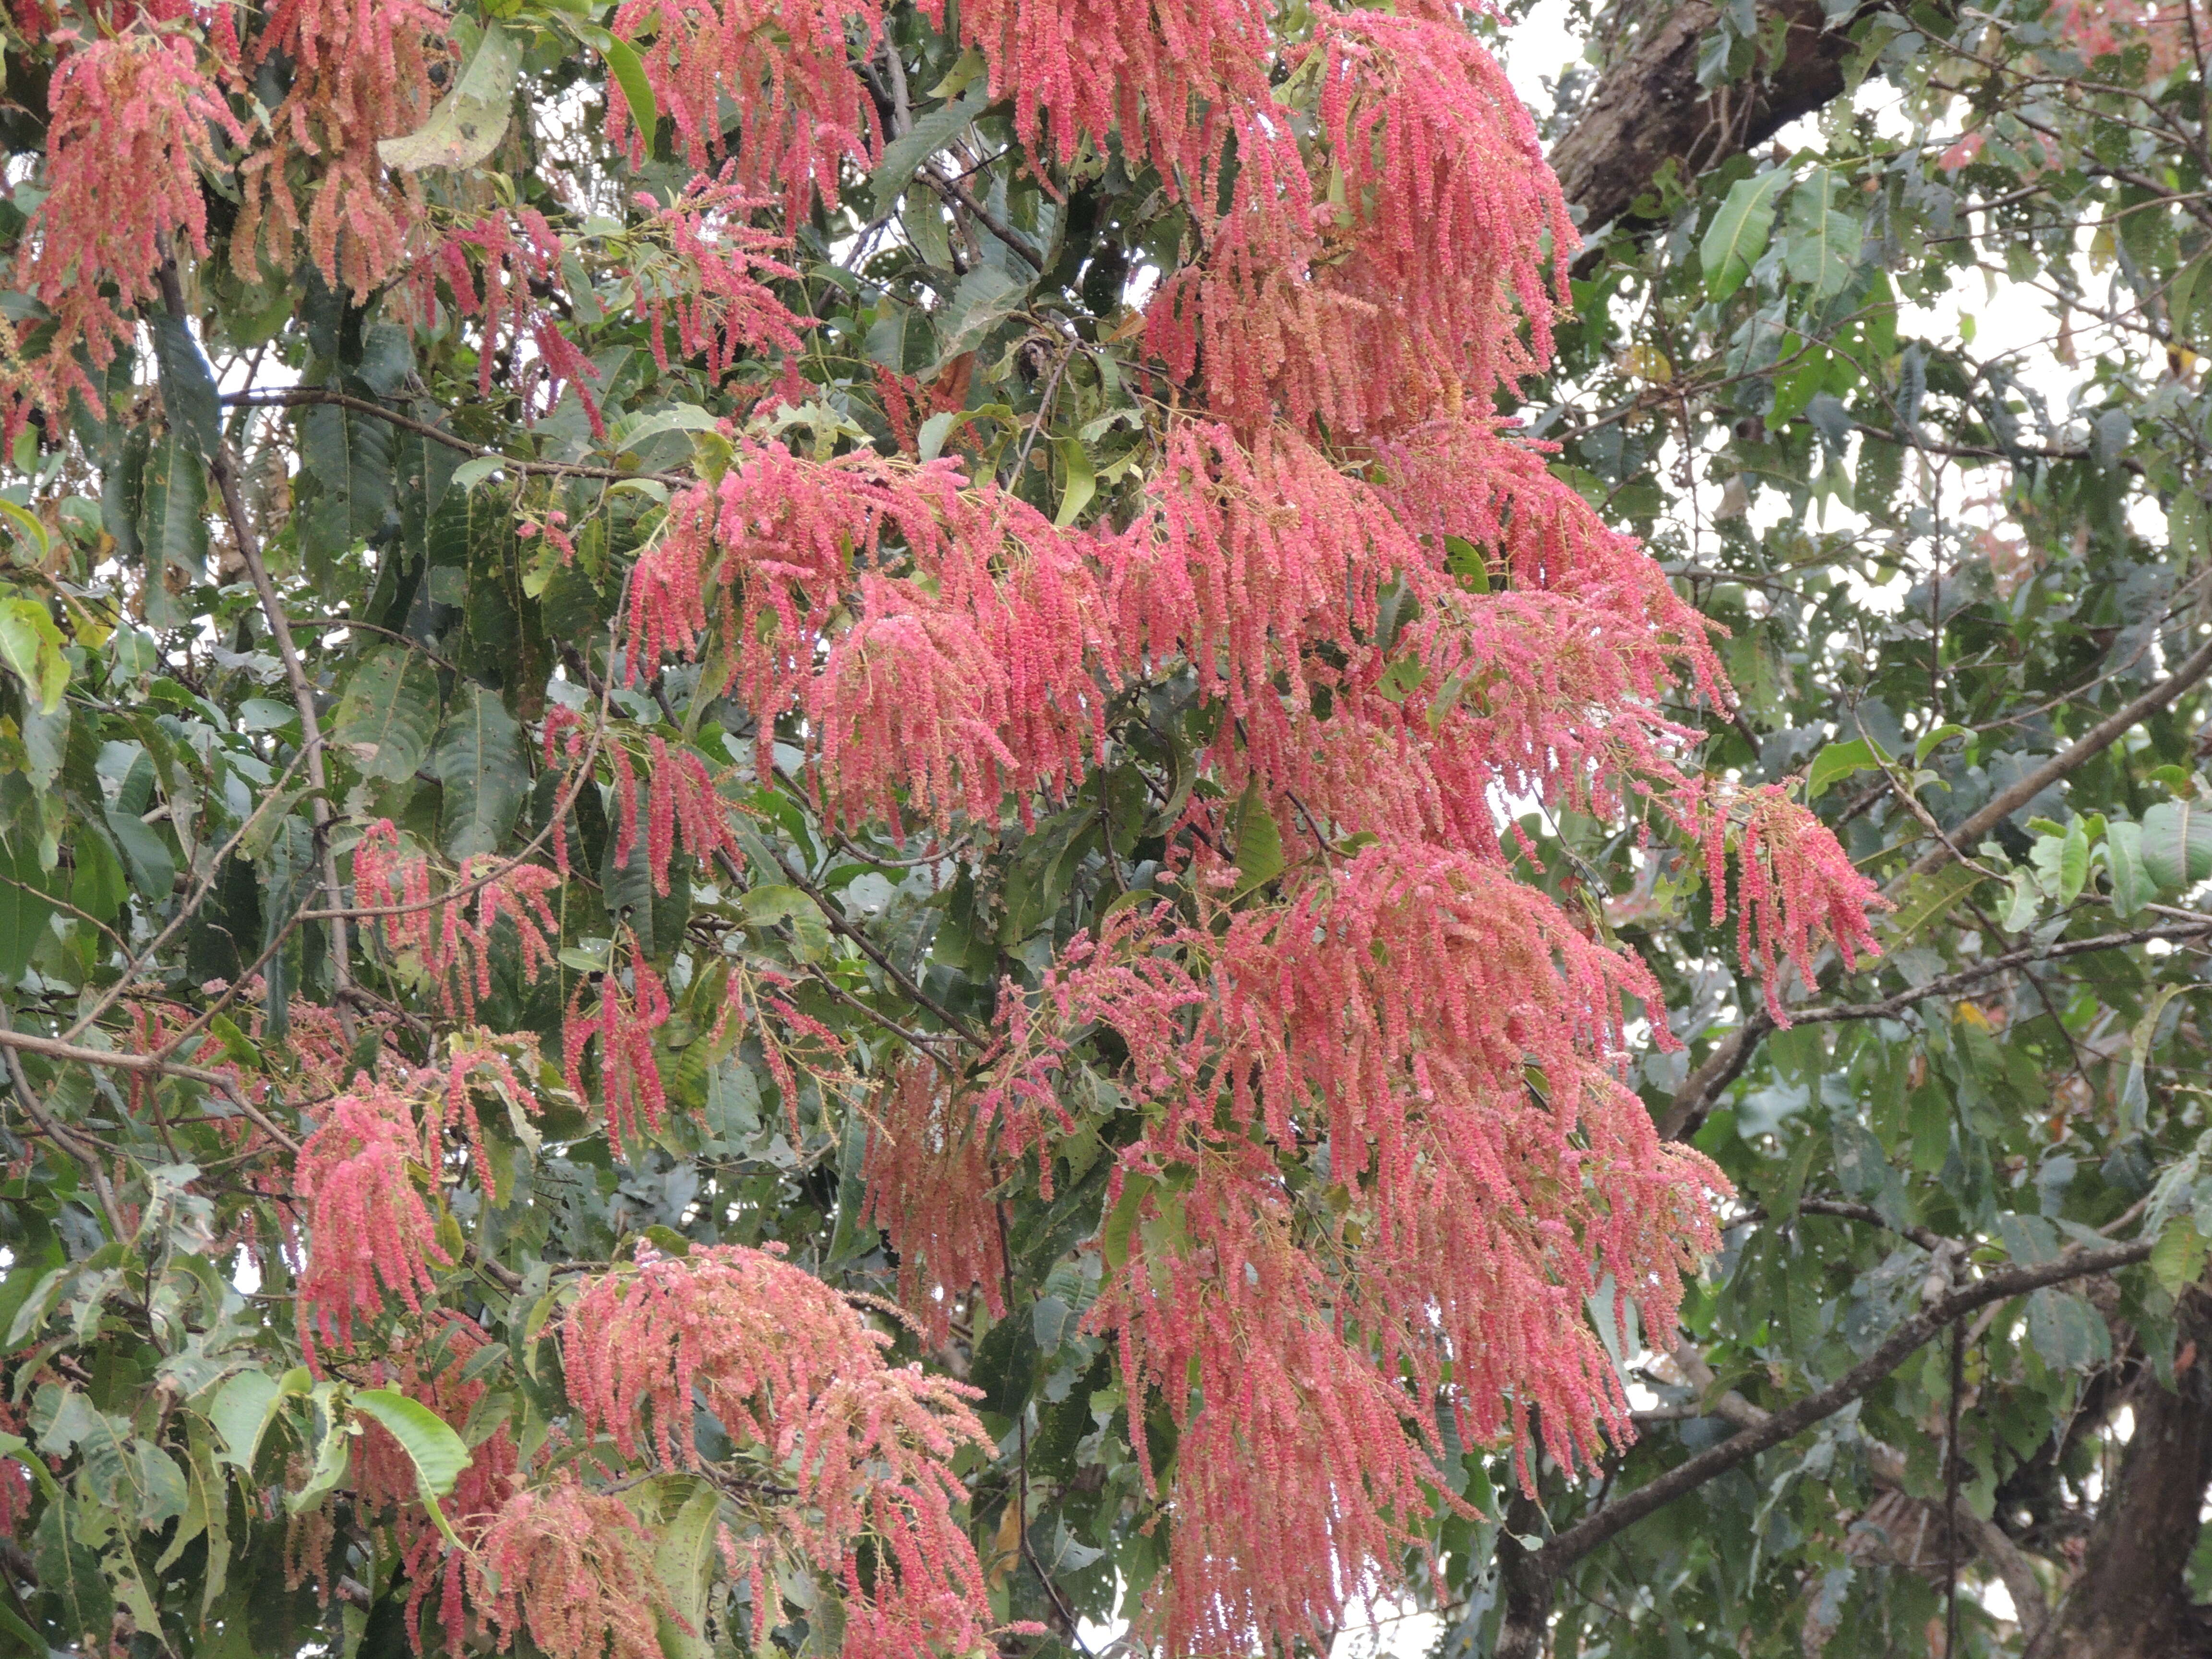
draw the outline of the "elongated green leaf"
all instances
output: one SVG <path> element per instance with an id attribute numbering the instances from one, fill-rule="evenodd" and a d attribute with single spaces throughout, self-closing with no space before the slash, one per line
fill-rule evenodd
<path id="1" fill-rule="evenodd" d="M 953 360 L 980 347 L 995 327 L 1021 310 L 1029 293 L 1029 286 L 995 265 L 980 265 L 963 276 L 946 307 L 939 325 L 938 359 L 930 374 L 933 374 Z"/>
<path id="2" fill-rule="evenodd" d="M 388 422 L 340 406 L 318 404 L 300 414 L 301 474 L 305 511 L 301 515 L 301 542 L 311 560 L 327 562 L 384 529 L 394 506 L 392 429 Z"/>
<path id="3" fill-rule="evenodd" d="M 151 443 L 145 465 L 137 528 L 147 561 L 146 615 L 159 626 L 175 626 L 185 619 L 186 611 L 171 592 L 172 573 L 187 586 L 204 580 L 209 538 L 206 520 L 208 483 L 204 461 L 195 441 L 173 423 Z"/>
<path id="4" fill-rule="evenodd" d="M 437 731 L 440 709 L 436 674 L 424 657 L 404 646 L 390 645 L 379 647 L 356 672 L 339 705 L 332 726 L 332 743 L 349 756 L 365 776 L 394 781 L 411 776 L 422 767 Z"/>
<path id="5" fill-rule="evenodd" d="M 0 985 L 11 986 L 22 975 L 33 953 L 46 935 L 56 907 L 48 900 L 61 897 L 60 874 L 41 868 L 35 838 L 19 830 L 12 839 L 0 836 Z"/>
<path id="6" fill-rule="evenodd" d="M 521 731 L 495 692 L 473 684 L 462 689 L 441 729 L 429 765 L 445 790 L 441 834 L 447 852 L 456 860 L 495 850 L 512 826 L 532 782 L 523 750 Z"/>
<path id="7" fill-rule="evenodd" d="M 1075 438 L 1063 438 L 1054 441 L 1062 461 L 1065 483 L 1061 502 L 1054 521 L 1057 526 L 1064 528 L 1073 525 L 1096 494 L 1096 479 L 1089 457 L 1082 444 Z"/>
<path id="8" fill-rule="evenodd" d="M 1700 244 L 1699 254 L 1707 291 L 1715 301 L 1728 297 L 1747 278 L 1752 265 L 1766 247 L 1774 217 L 1776 197 L 1791 176 L 1786 170 L 1778 168 L 1734 185 Z"/>
<path id="9" fill-rule="evenodd" d="M 154 316 L 150 325 L 165 412 L 170 426 L 186 438 L 204 458 L 212 459 L 219 451 L 222 441 L 220 398 L 213 371 L 184 320 L 164 313 Z"/>
<path id="10" fill-rule="evenodd" d="M 107 1641 L 114 1614 L 113 1595 L 102 1567 L 98 1545 L 106 1537 L 108 1528 L 74 1495 L 65 1492 L 51 1500 L 41 1516 L 33 1544 L 33 1560 L 40 1589 L 56 1598 L 65 1632 L 88 1647 Z"/>
<path id="11" fill-rule="evenodd" d="M 176 873 L 175 860 L 155 830 L 119 804 L 103 804 L 103 816 L 129 869 L 132 885 L 149 903 L 165 903 L 173 893 Z"/>
<path id="12" fill-rule="evenodd" d="M 1237 805 L 1234 821 L 1235 846 L 1239 877 L 1234 896 L 1249 894 L 1281 874 L 1287 866 L 1280 830 L 1261 795 L 1256 779 L 1248 786 Z"/>
<path id="13" fill-rule="evenodd" d="M 313 1403 L 323 1425 L 314 1465 L 307 1482 L 298 1489 L 287 1492 L 283 1504 L 289 1512 L 298 1515 L 315 1507 L 325 1493 L 335 1489 L 344 1479 L 349 1466 L 353 1432 L 342 1401 L 347 1385 L 325 1382 L 315 1389 Z"/>
<path id="14" fill-rule="evenodd" d="M 1864 227 L 1859 219 L 1837 210 L 1834 201 L 1836 182 L 1826 168 L 1818 168 L 1790 194 L 1789 216 L 1790 229 L 1784 242 L 1784 264 L 1793 280 L 1810 286 L 1817 296 L 1824 298 L 1840 291 L 1849 281 L 1864 238 Z"/>
<path id="15" fill-rule="evenodd" d="M 2117 821 L 2108 826 L 2104 843 L 2106 860 L 2112 881 L 2112 895 L 2115 914 L 2123 919 L 2136 914 L 2154 897 L 2156 890 L 2142 864 L 2141 850 L 2142 826 L 2132 822 Z"/>
<path id="16" fill-rule="evenodd" d="M 0 658 L 21 680 L 43 713 L 52 714 L 61 707 L 70 671 L 64 650 L 65 641 L 45 605 L 31 599 L 12 599 L 0 603 Z"/>
<path id="17" fill-rule="evenodd" d="M 354 1407 L 385 1427 L 408 1454 L 425 1493 L 436 1498 L 449 1495 L 457 1478 L 471 1462 L 468 1449 L 459 1435 L 449 1425 L 417 1401 L 399 1392 L 381 1388 L 356 1390 L 351 1396 Z"/>
<path id="18" fill-rule="evenodd" d="M 621 92 L 632 122 L 641 136 L 648 158 L 653 150 L 658 121 L 656 100 L 638 52 L 629 41 L 613 36 L 601 50 Z"/>
<path id="19" fill-rule="evenodd" d="M 376 149 L 385 164 L 405 171 L 475 167 L 492 153 L 506 132 L 511 113 L 513 94 L 523 54 L 521 41 L 495 22 L 487 23 L 477 43 L 446 97 L 441 100 L 422 128 L 406 137 L 381 140 Z"/>
<path id="20" fill-rule="evenodd" d="M 1907 886 L 1896 910 L 1888 917 L 1888 929 L 1893 938 L 1901 941 L 1911 938 L 1934 918 L 1941 915 L 1985 878 L 1981 873 L 1963 865 L 1952 865 L 1929 876 L 1914 878 Z"/>
<path id="21" fill-rule="evenodd" d="M 987 80 L 975 82 L 960 99 L 923 114 L 907 132 L 887 145 L 871 179 L 872 194 L 879 212 L 887 209 L 926 161 L 988 110 L 992 101 Z"/>
<path id="22" fill-rule="evenodd" d="M 670 1596 L 669 1611 L 658 1616 L 657 1632 L 665 1659 L 702 1659 L 713 1650 L 704 1638 L 720 1496 L 713 1486 L 702 1481 L 672 1517 L 656 1528 L 659 1541 L 655 1553 L 655 1569 Z"/>

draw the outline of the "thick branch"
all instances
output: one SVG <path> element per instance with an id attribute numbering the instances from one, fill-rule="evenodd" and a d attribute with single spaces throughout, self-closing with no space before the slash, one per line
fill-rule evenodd
<path id="1" fill-rule="evenodd" d="M 1987 1305 L 2066 1281 L 2111 1272 L 2141 1262 L 2150 1255 L 2154 1241 L 2144 1239 L 2098 1251 L 2074 1251 L 2049 1262 L 2002 1271 L 1945 1296 L 1895 1328 L 1873 1353 L 1832 1384 L 1779 1411 L 1593 1513 L 1547 1542 L 1539 1555 L 1543 1566 L 1554 1575 L 1608 1540 L 1680 1496 L 1823 1421 L 1872 1389 L 1952 1322 Z"/>
<path id="2" fill-rule="evenodd" d="M 1969 848 L 2044 790 L 2061 781 L 2109 747 L 2143 719 L 2160 711 L 2212 673 L 2212 641 L 2207 641 L 2165 678 L 2087 732 L 2062 753 L 2006 788 L 1949 833 L 1950 843 Z M 1949 847 L 1939 843 L 1912 865 L 1908 874 L 1928 874 L 1953 861 Z"/>
<path id="3" fill-rule="evenodd" d="M 1625 58 L 1607 71 L 1572 126 L 1550 156 L 1570 204 L 1583 210 L 1584 225 L 1592 230 L 1624 216 L 1670 160 L 1690 176 L 1764 141 L 1790 121 L 1822 106 L 1844 92 L 1844 62 L 1850 46 L 1846 23 L 1829 28 L 1821 0 L 1790 0 L 1760 9 L 1761 37 L 1773 16 L 1787 19 L 1788 30 L 1780 63 L 1747 80 L 1708 92 L 1697 79 L 1702 40 L 1717 25 L 1719 9 L 1711 0 L 1688 0 L 1656 21 Z"/>

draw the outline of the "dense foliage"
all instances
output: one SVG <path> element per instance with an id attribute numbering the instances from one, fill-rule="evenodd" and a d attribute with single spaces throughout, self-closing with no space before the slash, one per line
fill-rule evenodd
<path id="1" fill-rule="evenodd" d="M 1875 974 L 1830 971 L 1776 1032 L 1671 864 L 1623 869 L 1616 825 L 1562 818 L 1565 870 L 1607 885 L 1607 916 L 1658 975 L 1689 1052 L 1645 1061 L 1644 1095 L 1662 1124 L 1722 1164 L 1745 1209 L 1670 1333 L 1648 1332 L 1643 1442 L 1597 1482 L 1552 1476 L 1516 1530 L 1551 1538 L 1518 1578 L 1524 1607 L 1557 1611 L 1556 1650 L 1581 1653 L 2172 1655 L 2203 1651 L 2212 1558 L 2197 1542 L 2207 1478 L 2203 1135 L 2203 913 L 2186 896 L 2212 869 L 2203 837 L 2206 232 L 2205 17 L 2186 5 L 1659 6 L 1592 9 L 1589 62 L 1562 82 L 1553 151 L 1577 198 L 1627 204 L 1577 266 L 1575 327 L 1527 412 L 1614 521 L 1643 532 L 1682 590 L 1731 632 L 1721 649 L 1742 704 L 1701 752 L 1751 784 L 1808 775 L 1808 799 L 1895 901 Z M 2075 1249 L 2148 1265 L 1961 1305 Z M 1491 1640 L 1516 1579 L 1468 1579 L 1474 1600 L 1447 1645 Z M 1883 1346 L 1898 1331 L 1927 1339 L 1904 1356 Z"/>
<path id="2" fill-rule="evenodd" d="M 14 193 L 6 442 L 30 483 L 11 505 L 4 822 L 12 1166 L 7 1214 L 11 1639 L 137 1652 L 521 1649 L 574 1659 L 773 1648 L 893 1656 L 1060 1642 L 1115 1615 L 1176 1654 L 1310 1644 L 1496 1519 L 1492 1458 L 1589 1468 L 1629 1431 L 1613 1345 L 1635 1321 L 1668 1329 L 1728 1183 L 1626 1086 L 1629 1030 L 1666 1031 L 1648 969 L 1540 889 L 1537 848 L 1495 815 L 1509 797 L 1605 817 L 1699 859 L 1719 915 L 1735 872 L 1746 971 L 1865 948 L 1870 886 L 1789 791 L 1704 776 L 1662 697 L 1729 701 L 1705 623 L 1492 407 L 1547 360 L 1574 234 L 1528 115 L 1457 11 L 1058 10 L 528 5 L 480 13 L 289 0 L 263 14 L 179 5 L 17 14 L 9 59 L 28 168 Z"/>
<path id="3" fill-rule="evenodd" d="M 20 4 L 7 24 L 7 568 L 0 574 L 0 962 L 9 1092 L 0 1639 L 38 1649 L 165 1653 L 512 1650 L 567 1659 L 1079 1648 L 1117 1619 L 1176 1655 L 1327 1644 L 1401 1588 L 1446 1613 L 1446 1648 L 1692 1652 L 2185 1651 L 2203 1430 L 2193 988 L 2212 846 L 2194 781 L 2203 423 L 2193 348 L 2206 250 L 2194 12 L 1622 9 L 1592 20 L 1607 76 L 1631 76 L 1688 19 L 1705 129 L 1586 249 L 1478 17 L 1444 5 L 540 3 Z M 2053 292 L 2070 388 L 1919 311 L 1977 271 Z M 1798 153 L 1744 151 L 1808 52 L 1838 71 Z M 1607 107 L 1605 79 L 1564 88 L 1562 157 Z"/>

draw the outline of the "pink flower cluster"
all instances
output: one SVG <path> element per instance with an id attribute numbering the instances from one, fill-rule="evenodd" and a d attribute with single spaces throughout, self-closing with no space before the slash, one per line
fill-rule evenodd
<path id="1" fill-rule="evenodd" d="M 427 854 L 403 852 L 398 830 L 389 820 L 379 820 L 366 830 L 354 850 L 353 874 L 357 898 L 386 945 L 395 951 L 411 951 L 436 988 L 441 1008 L 450 1016 L 473 1019 L 478 1001 L 490 996 L 495 931 L 502 919 L 512 923 L 519 947 L 520 973 L 529 982 L 554 968 L 560 927 L 547 901 L 560 882 L 551 869 L 480 855 L 469 860 L 442 891 L 434 881 L 432 864 Z"/>
<path id="2" fill-rule="evenodd" d="M 988 1645 L 988 1599 L 974 1547 L 957 1514 L 968 1497 L 950 1462 L 963 1447 L 992 1445 L 965 1402 L 975 1393 L 956 1382 L 884 1363 L 884 1343 L 829 1285 L 768 1253 L 729 1246 L 696 1249 L 681 1260 L 648 1255 L 591 1283 L 571 1310 L 562 1331 L 567 1387 L 589 1431 L 611 1434 L 623 1454 L 695 1468 L 694 1401 L 711 1411 L 738 1448 L 763 1456 L 788 1486 L 763 1498 L 760 1533 L 727 1546 L 750 1578 L 758 1647 L 782 1605 L 775 1572 L 780 1559 L 835 1576 L 847 1602 L 843 1650 L 856 1659 L 914 1659 Z M 875 1553 L 872 1574 L 861 1573 L 863 1540 Z"/>

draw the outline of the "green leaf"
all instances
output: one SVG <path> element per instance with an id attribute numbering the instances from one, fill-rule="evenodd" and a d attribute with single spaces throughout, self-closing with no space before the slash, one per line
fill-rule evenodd
<path id="1" fill-rule="evenodd" d="M 2147 1072 L 2149 1059 L 2166 1006 L 2176 997 L 2197 988 L 2189 984 L 2167 984 L 2157 988 L 2132 1028 L 2129 1053 L 2130 1061 L 2119 1093 L 2118 1104 L 2135 1127 L 2141 1127 L 2147 1114 L 2148 1101 Z"/>
<path id="2" fill-rule="evenodd" d="M 2138 913 L 2157 891 L 2142 864 L 2141 851 L 2142 825 L 2126 821 L 2116 821 L 2108 825 L 2103 844 L 2106 863 L 2111 879 L 2114 915 L 2124 919 Z"/>
<path id="3" fill-rule="evenodd" d="M 2110 1358 L 2110 1334 L 2104 1321 L 2081 1296 L 2048 1286 L 2034 1292 L 2029 1298 L 2029 1334 L 2031 1342 L 2045 1364 L 2054 1370 L 2087 1370 Z"/>
<path id="4" fill-rule="evenodd" d="M 432 168 L 461 169 L 474 167 L 489 156 L 504 135 L 510 119 L 513 94 L 524 55 L 521 41 L 494 21 L 485 23 L 481 36 L 447 94 L 441 100 L 422 128 L 407 136 L 378 142 L 378 156 L 388 166 L 410 173 Z"/>
<path id="5" fill-rule="evenodd" d="M 1087 453 L 1080 441 L 1071 436 L 1053 441 L 1061 459 L 1065 483 L 1061 502 L 1054 523 L 1063 529 L 1073 525 L 1096 494 L 1095 475 Z"/>
<path id="6" fill-rule="evenodd" d="M 165 904 L 173 893 L 176 874 L 176 860 L 154 829 L 118 803 L 102 803 L 103 817 L 129 868 L 133 886 L 150 904 Z"/>
<path id="7" fill-rule="evenodd" d="M 827 957 L 830 943 L 828 926 L 814 900 L 800 888 L 785 884 L 763 884 L 748 890 L 739 906 L 748 924 L 773 933 L 788 933 L 793 947 L 802 960 L 818 961 Z"/>
<path id="8" fill-rule="evenodd" d="M 331 743 L 349 754 L 364 776 L 392 781 L 411 777 L 422 766 L 437 729 L 440 709 L 436 673 L 418 651 L 396 644 L 380 647 L 355 672 L 337 710 L 331 730 Z"/>
<path id="9" fill-rule="evenodd" d="M 2141 860 L 2145 872 L 2160 889 L 2169 891 L 2185 889 L 2212 875 L 2212 811 L 2186 799 L 2158 803 L 2143 813 L 2140 841 Z"/>
<path id="10" fill-rule="evenodd" d="M 165 312 L 153 316 L 150 324 L 164 409 L 169 426 L 189 441 L 202 457 L 211 460 L 220 453 L 222 443 L 220 398 L 213 372 L 185 321 Z"/>
<path id="11" fill-rule="evenodd" d="M 2156 1280 L 2169 1295 L 2176 1296 L 2202 1276 L 2207 1256 L 2207 1241 L 2190 1216 L 2174 1216 L 2160 1234 L 2149 1259 L 2149 1265 Z"/>
<path id="12" fill-rule="evenodd" d="M 1232 899 L 1249 894 L 1281 874 L 1287 866 L 1281 834 L 1262 797 L 1256 777 L 1249 783 L 1231 822 L 1239 878 Z"/>
<path id="13" fill-rule="evenodd" d="M 1871 740 L 1863 738 L 1826 745 L 1815 758 L 1809 770 L 1807 788 L 1808 799 L 1818 798 L 1831 783 L 1863 770 L 1878 769 L 1882 763 Z"/>
<path id="14" fill-rule="evenodd" d="M 884 212 L 925 162 L 984 112 L 993 102 L 987 79 L 977 82 L 957 100 L 927 112 L 913 123 L 908 132 L 887 144 L 869 183 L 878 212 Z"/>
<path id="15" fill-rule="evenodd" d="M 1455 535 L 1446 535 L 1443 538 L 1447 553 L 1447 568 L 1449 574 L 1468 591 L 1480 594 L 1490 593 L 1492 587 L 1488 562 L 1480 550 L 1470 541 Z"/>
<path id="16" fill-rule="evenodd" d="M 444 789 L 440 838 L 447 854 L 457 860 L 496 849 L 513 825 L 532 784 L 519 727 L 497 694 L 479 684 L 468 684 L 460 690 L 441 727 L 428 763 Z"/>
<path id="17" fill-rule="evenodd" d="M 102 920 L 112 918 L 125 902 L 130 890 L 120 858 L 107 835 L 93 821 L 80 822 L 72 837 L 72 848 L 76 861 L 70 896 L 76 908 Z"/>
<path id="18" fill-rule="evenodd" d="M 31 599 L 19 598 L 0 602 L 0 659 L 20 678 L 42 712 L 51 714 L 61 708 L 70 675 L 64 639 L 45 604 Z"/>
<path id="19" fill-rule="evenodd" d="M 349 1469 L 354 1431 L 343 1406 L 347 1384 L 324 1382 L 313 1392 L 314 1404 L 324 1425 L 314 1465 L 305 1485 L 285 1494 L 284 1507 L 289 1513 L 298 1515 L 317 1507 L 321 1498 L 343 1481 Z"/>
<path id="20" fill-rule="evenodd" d="M 2058 862 L 2060 882 L 2059 898 L 2063 903 L 2070 904 L 2079 896 L 2087 879 L 2090 854 L 2089 842 L 2082 820 L 2077 817 L 2069 826 L 2061 846 Z"/>
<path id="21" fill-rule="evenodd" d="M 258 1370 L 240 1372 L 224 1382 L 205 1415 L 222 1438 L 226 1449 L 218 1455 L 218 1460 L 250 1473 L 263 1436 L 283 1400 L 308 1391 L 312 1382 L 305 1368 L 295 1368 L 277 1379 Z"/>
<path id="22" fill-rule="evenodd" d="M 114 1612 L 113 1596 L 102 1565 L 99 1547 L 110 1531 L 105 1522 L 86 1513 L 87 1505 L 66 1492 L 51 1500 L 41 1516 L 33 1546 L 33 1564 L 41 1591 L 56 1598 L 63 1634 L 90 1651 L 103 1650 L 111 1638 Z"/>
<path id="23" fill-rule="evenodd" d="M 665 1659 L 704 1659 L 713 1650 L 704 1638 L 714 1559 L 720 1495 L 712 1486 L 702 1481 L 673 1517 L 656 1528 L 655 1569 L 670 1596 L 669 1611 L 657 1616 L 658 1632 Z"/>
<path id="24" fill-rule="evenodd" d="M 646 155 L 650 158 L 655 144 L 658 123 L 656 100 L 640 56 L 633 44 L 614 36 L 600 49 L 621 91 L 631 120 L 641 137 Z"/>
<path id="25" fill-rule="evenodd" d="M 957 357 L 980 348 L 994 329 L 1022 309 L 1029 294 L 1029 285 L 995 265 L 983 264 L 964 276 L 945 307 L 939 324 L 937 362 L 924 377 L 928 379 Z"/>
<path id="26" fill-rule="evenodd" d="M 36 839 L 19 829 L 11 839 L 0 834 L 0 987 L 13 986 L 22 975 L 35 949 L 48 934 L 48 924 L 56 909 L 50 901 L 61 897 L 62 885 L 58 872 L 42 867 Z"/>
<path id="27" fill-rule="evenodd" d="M 652 437 L 675 431 L 697 432 L 719 430 L 720 418 L 696 404 L 679 404 L 628 416 L 611 424 L 607 447 L 617 453 L 634 451 Z"/>
<path id="28" fill-rule="evenodd" d="M 1858 218 L 1837 211 L 1834 204 L 1836 181 L 1826 167 L 1817 168 L 1790 193 L 1789 218 L 1792 228 L 1783 246 L 1785 267 L 1793 279 L 1813 288 L 1816 297 L 1825 298 L 1840 291 L 1849 282 L 1864 239 L 1864 227 Z"/>
<path id="29" fill-rule="evenodd" d="M 1132 1234 L 1135 1230 L 1145 1197 L 1155 1185 L 1150 1178 L 1133 1174 L 1125 1176 L 1121 1194 L 1103 1222 L 1099 1235 L 1101 1252 L 1109 1267 L 1117 1272 L 1127 1264 Z"/>
<path id="30" fill-rule="evenodd" d="M 188 613 L 169 590 L 168 572 L 180 571 L 188 586 L 204 580 L 209 538 L 206 522 L 208 482 L 204 461 L 195 441 L 179 427 L 173 424 L 152 441 L 145 464 L 137 529 L 147 562 L 146 616 L 159 627 L 178 626 L 188 620 Z"/>
<path id="31" fill-rule="evenodd" d="M 395 510 L 392 430 L 389 423 L 372 416 L 337 405 L 315 404 L 301 411 L 298 423 L 303 502 L 298 522 L 303 546 L 311 559 L 326 565 L 359 543 L 382 533 Z"/>
<path id="32" fill-rule="evenodd" d="M 1893 939 L 1900 942 L 1908 939 L 1931 920 L 1945 913 L 1985 878 L 1979 872 L 1955 863 L 1928 876 L 1916 878 L 1907 884 L 1897 910 L 1889 917 L 1888 928 Z"/>
<path id="33" fill-rule="evenodd" d="M 1916 742 L 1914 750 L 1914 763 L 1916 767 L 1924 766 L 1929 755 L 1953 737 L 1972 738 L 1973 734 L 1971 728 L 1954 723 L 1946 722 L 1928 732 Z"/>
<path id="34" fill-rule="evenodd" d="M 1700 245 L 1700 260 L 1708 293 L 1714 301 L 1725 299 L 1745 282 L 1753 264 L 1767 245 L 1774 216 L 1776 196 L 1792 177 L 1787 170 L 1779 168 L 1735 183 L 1717 213 Z"/>
<path id="35" fill-rule="evenodd" d="M 460 1437 L 446 1421 L 411 1398 L 392 1389 L 368 1389 L 354 1391 L 350 1400 L 355 1409 L 381 1425 L 404 1449 L 415 1468 L 423 1501 L 447 1534 L 436 1500 L 451 1493 L 456 1479 L 471 1463 L 469 1450 Z"/>

